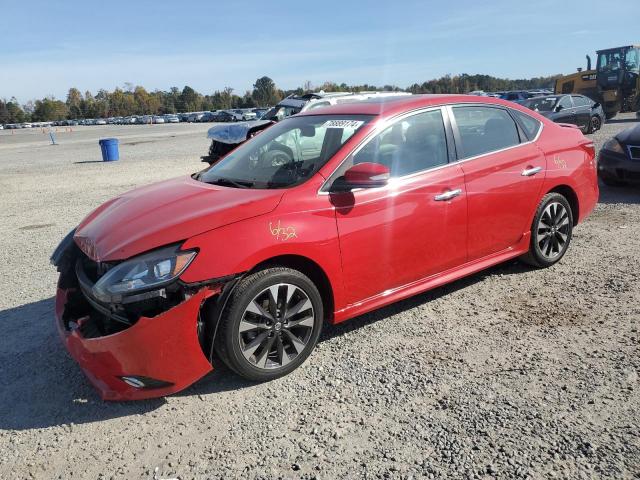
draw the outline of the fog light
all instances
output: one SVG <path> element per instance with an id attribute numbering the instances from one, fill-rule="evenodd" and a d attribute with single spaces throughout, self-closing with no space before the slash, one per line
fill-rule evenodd
<path id="1" fill-rule="evenodd" d="M 136 388 L 144 388 L 145 386 L 144 382 L 141 380 L 135 377 L 131 377 L 125 376 L 126 377 L 121 377 L 122 380 L 129 385 Z"/>
<path id="2" fill-rule="evenodd" d="M 173 385 L 173 383 L 164 381 L 142 376 L 121 376 L 120 379 L 127 384 L 132 387 L 139 389 L 152 389 L 168 387 Z"/>

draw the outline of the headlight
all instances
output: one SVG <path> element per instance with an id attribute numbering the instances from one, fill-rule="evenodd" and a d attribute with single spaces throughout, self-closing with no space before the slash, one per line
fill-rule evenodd
<path id="1" fill-rule="evenodd" d="M 604 144 L 603 149 L 606 150 L 624 155 L 626 153 L 625 152 L 623 148 L 616 138 L 612 138 Z"/>
<path id="2" fill-rule="evenodd" d="M 174 245 L 169 247 L 162 248 L 131 259 L 117 265 L 108 271 L 93 287 L 92 292 L 97 299 L 104 302 L 111 302 L 124 296 L 139 293 L 150 290 L 157 289 L 170 283 L 182 274 L 196 255 L 196 251 L 181 251 L 178 246 Z"/>

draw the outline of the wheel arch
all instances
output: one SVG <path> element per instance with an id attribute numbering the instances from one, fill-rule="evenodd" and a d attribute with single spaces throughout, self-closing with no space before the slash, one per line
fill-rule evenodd
<path id="1" fill-rule="evenodd" d="M 335 307 L 334 293 L 333 288 L 328 276 L 322 267 L 312 259 L 301 255 L 291 254 L 285 254 L 272 257 L 262 261 L 249 271 L 252 272 L 275 266 L 290 268 L 299 271 L 311 279 L 318 289 L 322 299 L 326 320 L 332 320 Z"/>
<path id="2" fill-rule="evenodd" d="M 577 195 L 573 188 L 565 184 L 561 184 L 554 187 L 546 193 L 558 193 L 566 198 L 570 206 L 572 211 L 573 221 L 573 226 L 577 226 L 578 222 L 580 210 L 579 200 Z"/>

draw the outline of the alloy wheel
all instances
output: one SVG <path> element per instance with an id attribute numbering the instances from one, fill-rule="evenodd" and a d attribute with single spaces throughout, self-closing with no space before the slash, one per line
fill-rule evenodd
<path id="1" fill-rule="evenodd" d="M 245 309 L 238 327 L 240 348 L 242 353 L 246 360 L 256 367 L 269 370 L 284 367 L 304 351 L 312 335 L 315 323 L 315 313 L 311 300 L 301 287 L 287 283 L 278 283 L 263 290 L 251 300 Z"/>
<path id="2" fill-rule="evenodd" d="M 569 215 L 565 207 L 560 202 L 551 202 L 546 207 L 540 217 L 536 230 L 536 242 L 542 255 L 548 260 L 552 260 L 561 255 L 566 247 L 570 231 Z"/>
<path id="3" fill-rule="evenodd" d="M 598 131 L 600 129 L 601 125 L 600 119 L 599 118 L 594 116 L 591 121 L 591 131 L 594 132 Z"/>

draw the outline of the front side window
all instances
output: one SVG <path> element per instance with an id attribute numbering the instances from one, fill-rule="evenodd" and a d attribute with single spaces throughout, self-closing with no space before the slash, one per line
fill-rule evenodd
<path id="1" fill-rule="evenodd" d="M 517 127 L 514 121 L 505 109 L 481 106 L 452 107 L 457 125 L 462 146 L 462 153 L 461 158 L 467 158 L 518 145 L 520 141 Z"/>
<path id="2" fill-rule="evenodd" d="M 533 98 L 523 102 L 523 106 L 532 110 L 540 112 L 540 111 L 547 112 L 553 111 L 555 107 L 559 97 L 539 97 L 537 98 Z"/>
<path id="3" fill-rule="evenodd" d="M 400 177 L 443 165 L 448 164 L 448 157 L 446 136 L 441 109 L 438 109 L 410 116 L 388 127 L 376 136 L 354 155 L 349 158 L 341 168 L 342 173 L 348 168 L 355 164 L 366 162 L 384 164 L 389 170 L 392 177 Z"/>
<path id="4" fill-rule="evenodd" d="M 270 127 L 237 148 L 217 163 L 195 176 L 197 180 L 208 183 L 239 188 L 285 188 L 302 183 L 314 174 L 363 126 L 370 122 L 372 116 L 360 115 L 312 115 L 308 116 L 294 116 Z"/>
<path id="5" fill-rule="evenodd" d="M 562 109 L 569 109 L 573 108 L 573 104 L 570 96 L 565 96 L 560 98 L 558 102 L 558 106 L 562 107 Z"/>

